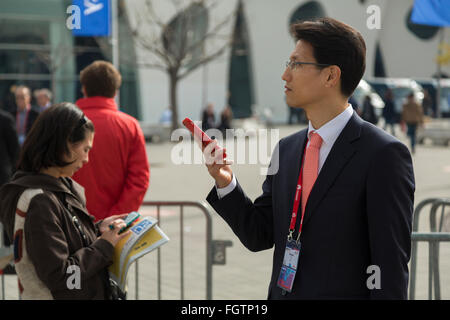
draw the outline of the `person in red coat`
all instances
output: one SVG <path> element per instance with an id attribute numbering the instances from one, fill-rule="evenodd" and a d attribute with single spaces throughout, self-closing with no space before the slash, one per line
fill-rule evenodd
<path id="1" fill-rule="evenodd" d="M 113 215 L 137 211 L 141 205 L 149 184 L 149 164 L 146 153 L 144 136 L 137 120 L 131 116 L 120 111 L 114 99 L 115 95 L 121 84 L 121 76 L 119 72 L 111 63 L 104 61 L 95 61 L 80 72 L 80 80 L 84 97 L 78 100 L 76 104 L 94 124 L 96 132 L 95 139 L 95 145 L 90 153 L 89 163 L 77 172 L 73 178 L 85 188 L 87 210 L 99 220 Z"/>

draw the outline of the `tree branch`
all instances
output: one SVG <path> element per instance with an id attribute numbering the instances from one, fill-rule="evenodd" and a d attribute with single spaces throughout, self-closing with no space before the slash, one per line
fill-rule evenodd
<path id="1" fill-rule="evenodd" d="M 146 3 L 146 8 L 151 18 L 146 20 L 154 21 L 156 24 L 162 28 L 163 28 L 167 25 L 163 22 L 162 22 L 156 14 L 154 10 L 153 5 L 151 0 L 148 0 L 144 3 Z"/>
<path id="2" fill-rule="evenodd" d="M 187 52 L 191 52 L 192 51 L 196 48 L 202 45 L 210 38 L 217 37 L 218 35 L 217 33 L 228 23 L 229 23 L 232 18 L 236 15 L 237 11 L 238 10 L 234 10 L 226 17 L 220 22 L 217 24 L 208 32 L 201 38 L 197 41 L 187 48 Z"/>
<path id="3" fill-rule="evenodd" d="M 209 62 L 213 60 L 219 56 L 230 46 L 231 42 L 232 41 L 229 41 L 223 46 L 218 50 L 212 54 L 205 57 L 201 59 L 184 72 L 178 76 L 179 80 L 184 78 L 189 74 L 200 66 Z"/>
<path id="4" fill-rule="evenodd" d="M 160 47 L 160 40 L 154 40 L 142 37 L 136 37 L 135 39 L 137 44 L 143 48 L 144 49 L 154 54 L 158 57 L 163 61 L 165 65 L 170 66 L 174 64 L 171 58 L 173 58 L 171 56 L 166 53 L 164 49 Z"/>

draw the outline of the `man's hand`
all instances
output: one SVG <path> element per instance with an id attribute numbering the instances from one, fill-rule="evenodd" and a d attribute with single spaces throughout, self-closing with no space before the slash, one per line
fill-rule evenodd
<path id="1" fill-rule="evenodd" d="M 233 162 L 229 160 L 223 158 L 223 155 L 226 151 L 225 147 L 218 150 L 214 150 L 218 142 L 214 140 L 214 141 L 210 143 L 204 148 L 203 152 L 208 170 L 209 174 L 215 179 L 216 184 L 218 188 L 223 188 L 227 186 L 232 182 L 233 174 L 230 166 Z"/>

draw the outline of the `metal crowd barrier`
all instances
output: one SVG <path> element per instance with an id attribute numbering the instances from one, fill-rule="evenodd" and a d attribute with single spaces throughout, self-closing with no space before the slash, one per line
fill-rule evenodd
<path id="1" fill-rule="evenodd" d="M 214 240 L 212 238 L 212 216 L 208 207 L 205 202 L 181 201 L 145 201 L 141 207 L 152 206 L 157 208 L 157 213 L 158 225 L 161 220 L 160 210 L 162 206 L 171 207 L 180 207 L 180 213 L 180 283 L 181 288 L 180 293 L 180 299 L 183 300 L 185 295 L 184 276 L 184 207 L 192 207 L 200 209 L 206 219 L 206 275 L 206 300 L 212 300 L 212 268 L 214 264 L 225 264 L 225 251 L 227 247 L 232 245 L 232 241 Z M 157 298 L 161 300 L 161 248 L 157 248 Z M 139 280 L 138 273 L 138 260 L 136 261 L 135 278 L 135 296 L 137 301 L 139 298 L 139 289 L 138 284 Z"/>
<path id="2" fill-rule="evenodd" d="M 450 233 L 441 232 L 443 227 L 443 223 L 445 215 L 445 208 L 450 205 L 450 199 L 442 198 L 430 198 L 424 200 L 418 204 L 414 211 L 412 242 L 411 265 L 411 273 L 409 291 L 409 299 L 414 300 L 415 296 L 417 261 L 417 242 L 422 241 L 427 241 L 429 245 L 429 254 L 428 287 L 428 298 L 429 300 L 433 299 L 433 287 L 434 289 L 434 297 L 437 301 L 441 299 L 439 265 L 439 245 L 441 241 L 450 242 Z M 418 231 L 420 214 L 425 207 L 431 205 L 430 214 L 430 232 L 426 233 L 419 233 Z M 439 207 L 441 209 L 440 213 L 439 228 L 437 225 L 437 216 Z"/>
<path id="3" fill-rule="evenodd" d="M 212 240 L 212 216 L 210 210 L 205 202 L 181 201 L 147 201 L 142 204 L 142 207 L 150 206 L 151 207 L 156 207 L 156 217 L 158 220 L 158 225 L 161 221 L 161 207 L 179 207 L 180 239 L 180 278 L 181 284 L 180 299 L 184 299 L 185 295 L 184 274 L 184 208 L 189 207 L 198 208 L 203 214 L 206 219 L 206 270 L 206 299 L 212 300 L 212 273 L 213 265 L 225 264 L 226 254 L 226 248 L 232 245 L 232 241 Z M 161 288 L 161 248 L 157 248 L 157 295 L 158 299 L 162 299 Z M 139 300 L 139 259 L 135 263 L 135 299 Z M 5 287 L 3 275 L 2 276 L 2 298 L 5 299 Z M 1 253 L 7 253 L 5 250 L 9 253 L 12 249 L 9 247 L 4 249 Z M 0 241 L 0 248 L 2 247 Z"/>
<path id="4" fill-rule="evenodd" d="M 433 286 L 434 288 L 434 296 L 437 300 L 441 299 L 440 286 L 439 263 L 439 245 L 441 241 L 450 242 L 450 233 L 445 233 L 441 232 L 443 225 L 445 212 L 445 208 L 450 205 L 450 199 L 442 198 L 432 198 L 421 201 L 417 206 L 414 211 L 412 242 L 411 264 L 409 294 L 409 299 L 414 300 L 415 296 L 417 261 L 417 242 L 421 242 L 425 241 L 429 243 L 429 266 L 428 289 L 428 297 L 431 301 L 433 297 Z M 204 202 L 182 201 L 146 201 L 141 206 L 151 206 L 156 207 L 158 223 L 161 221 L 160 211 L 161 207 L 180 207 L 180 278 L 181 284 L 180 298 L 184 300 L 184 207 L 194 207 L 200 209 L 206 219 L 206 299 L 212 300 L 212 266 L 215 264 L 225 264 L 225 251 L 227 247 L 232 245 L 231 241 L 212 240 L 212 216 L 208 207 Z M 431 205 L 430 214 L 430 232 L 426 233 L 418 233 L 419 221 L 419 217 L 424 208 Z M 158 299 L 162 299 L 161 292 L 161 248 L 157 248 L 157 285 Z M 139 268 L 138 261 L 135 262 L 135 298 L 139 300 L 139 281 L 138 272 Z M 4 284 L 4 280 L 2 274 L 2 298 L 5 299 Z M 439 208 L 441 209 L 440 213 L 439 228 L 436 220 Z M 0 245 L 3 254 L 11 248 L 5 248 Z"/>

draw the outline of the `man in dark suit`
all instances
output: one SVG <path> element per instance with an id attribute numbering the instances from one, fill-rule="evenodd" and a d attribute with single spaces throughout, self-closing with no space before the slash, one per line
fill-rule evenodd
<path id="1" fill-rule="evenodd" d="M 0 110 L 0 179 L 0 186 L 9 181 L 16 168 L 16 163 L 18 159 L 20 146 L 19 145 L 13 117 L 7 111 Z M 6 246 L 10 245 L 10 242 L 8 238 L 5 233 L 3 233 L 4 236 L 3 240 L 3 244 Z M 7 271 L 12 268 L 8 267 Z M 1 225 L 0 228 L 4 228 Z M 0 238 L 0 244 L 2 241 Z"/>
<path id="2" fill-rule="evenodd" d="M 285 82 L 286 101 L 290 106 L 304 109 L 309 120 L 309 128 L 280 140 L 272 156 L 272 174 L 267 176 L 262 186 L 263 194 L 253 202 L 247 197 L 232 172 L 229 160 L 221 161 L 222 151 L 214 152 L 212 164 L 207 164 L 210 175 L 215 179 L 216 184 L 206 199 L 229 225 L 245 246 L 253 252 L 274 247 L 273 266 L 268 295 L 268 299 L 406 299 L 409 274 L 407 265 L 410 257 L 412 216 L 415 185 L 411 156 L 406 146 L 377 127 L 361 119 L 347 102 L 363 75 L 365 68 L 365 43 L 360 33 L 349 26 L 328 17 L 313 21 L 306 21 L 291 26 L 296 45 L 282 78 Z M 205 149 L 205 156 L 209 156 L 215 143 Z M 297 263 L 287 259 L 289 257 L 298 257 Z"/>
<path id="3" fill-rule="evenodd" d="M 16 109 L 12 113 L 15 119 L 16 123 L 16 128 L 19 139 L 20 146 L 22 145 L 35 120 L 36 120 L 39 115 L 39 111 L 31 105 L 31 93 L 29 88 L 25 86 L 21 85 L 16 88 L 15 93 Z"/>
<path id="4" fill-rule="evenodd" d="M 2 155 L 0 158 L 0 186 L 5 183 L 8 182 L 14 171 L 15 171 L 16 163 L 18 159 L 19 152 L 19 148 L 18 139 L 15 127 L 13 118 L 8 112 L 0 110 L 0 154 Z"/>

